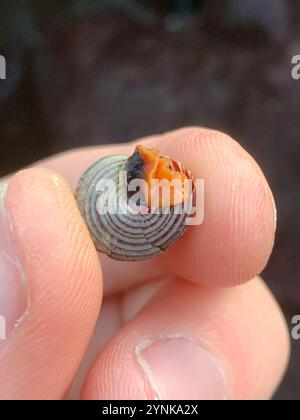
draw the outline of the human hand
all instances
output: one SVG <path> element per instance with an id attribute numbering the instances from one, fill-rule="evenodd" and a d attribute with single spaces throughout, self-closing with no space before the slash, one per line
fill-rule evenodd
<path id="1" fill-rule="evenodd" d="M 116 262 L 101 254 L 100 260 L 81 217 L 66 179 L 74 189 L 80 176 L 88 166 L 101 157 L 113 153 L 131 154 L 135 144 L 79 149 L 55 156 L 19 173 L 10 179 L 8 186 L 1 186 L 0 227 L 0 314 L 6 322 L 7 336 L 0 344 L 0 399 L 62 399 L 66 397 L 92 399 L 267 399 L 271 397 L 285 370 L 289 354 L 289 341 L 283 317 L 271 293 L 257 276 L 265 266 L 273 247 L 276 219 L 273 197 L 261 171 L 253 159 L 239 145 L 226 135 L 206 129 L 187 128 L 137 141 L 149 147 L 157 147 L 161 152 L 181 161 L 196 177 L 205 179 L 205 217 L 203 225 L 190 227 L 184 237 L 159 258 L 137 263 Z"/>

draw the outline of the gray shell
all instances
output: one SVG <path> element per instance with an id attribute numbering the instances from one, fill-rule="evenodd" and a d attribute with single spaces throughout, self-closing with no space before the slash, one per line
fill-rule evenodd
<path id="1" fill-rule="evenodd" d="M 161 208 L 158 214 L 123 214 L 120 210 L 123 205 L 127 204 L 127 190 L 123 192 L 119 182 L 119 172 L 125 170 L 126 162 L 129 156 L 119 155 L 111 155 L 101 159 L 88 169 L 81 178 L 77 187 L 76 194 L 77 203 L 87 225 L 97 250 L 106 254 L 112 258 L 117 260 L 130 261 L 138 261 L 148 259 L 159 255 L 183 235 L 186 229 L 185 220 L 188 214 L 181 212 L 176 215 L 176 207 L 179 205 L 172 206 L 170 214 L 164 214 Z M 118 205 L 116 214 L 100 214 L 97 210 L 97 201 L 101 193 L 96 188 L 98 182 L 103 179 L 112 179 L 118 188 L 111 190 L 111 194 L 117 194 L 117 199 Z"/>

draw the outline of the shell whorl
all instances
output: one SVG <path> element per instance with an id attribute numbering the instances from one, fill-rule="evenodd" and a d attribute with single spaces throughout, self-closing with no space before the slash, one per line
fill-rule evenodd
<path id="1" fill-rule="evenodd" d="M 127 192 L 120 183 L 119 176 L 120 171 L 126 171 L 127 155 L 111 155 L 101 159 L 87 170 L 80 180 L 76 192 L 76 200 L 87 225 L 97 250 L 106 254 L 114 259 L 126 261 L 136 261 L 148 259 L 159 255 L 184 234 L 186 228 L 185 220 L 188 215 L 182 211 L 176 212 L 178 205 L 174 205 L 169 213 L 165 214 L 162 208 L 157 210 L 157 214 L 149 213 L 130 214 L 130 212 L 122 211 L 128 202 Z M 111 179 L 116 187 L 109 189 L 110 198 L 116 198 L 117 205 L 115 215 L 108 212 L 104 214 L 99 214 L 97 203 L 101 193 L 97 188 L 98 182 L 104 179 Z"/>

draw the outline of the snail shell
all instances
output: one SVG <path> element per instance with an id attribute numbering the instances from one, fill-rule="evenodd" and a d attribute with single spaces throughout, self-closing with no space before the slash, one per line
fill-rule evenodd
<path id="1" fill-rule="evenodd" d="M 159 155 L 158 151 L 154 149 L 146 149 L 138 145 L 133 155 L 129 157 L 125 155 L 110 155 L 99 160 L 86 171 L 79 181 L 75 195 L 80 211 L 84 218 L 97 250 L 106 254 L 115 260 L 132 261 L 145 260 L 159 255 L 183 235 L 187 227 L 185 222 L 188 215 L 187 209 L 194 203 L 195 196 L 195 190 L 191 175 L 180 163 Z M 162 169 L 162 174 L 172 174 L 190 180 L 192 186 L 188 195 L 189 205 L 184 207 L 182 202 L 170 203 L 167 213 L 164 207 L 157 206 L 155 213 L 149 211 L 150 203 L 146 197 L 140 201 L 140 208 L 145 211 L 133 212 L 128 212 L 129 195 L 128 190 L 120 179 L 120 174 L 126 173 L 128 182 L 134 179 L 145 179 L 157 163 Z M 104 180 L 109 180 L 113 182 L 107 186 L 106 195 L 113 202 L 117 203 L 113 214 L 109 211 L 104 213 L 99 210 L 99 201 L 103 192 L 98 186 Z"/>

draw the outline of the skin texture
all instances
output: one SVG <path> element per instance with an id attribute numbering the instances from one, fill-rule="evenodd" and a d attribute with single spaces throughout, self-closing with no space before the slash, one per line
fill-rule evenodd
<path id="1" fill-rule="evenodd" d="M 194 343 L 208 350 L 220 363 L 226 390 L 225 398 L 240 399 L 269 399 L 283 376 L 289 356 L 289 342 L 285 324 L 277 303 L 259 278 L 255 278 L 265 266 L 272 250 L 276 225 L 274 200 L 266 180 L 258 165 L 239 144 L 223 133 L 193 127 L 138 140 L 132 144 L 74 150 L 51 158 L 15 175 L 9 183 L 5 201 L 20 259 L 21 270 L 26 280 L 28 296 L 25 315 L 0 345 L 0 399 L 50 399 L 75 398 L 94 399 L 155 398 L 156 390 L 141 364 L 139 351 L 145 343 L 174 337 Z M 197 178 L 205 178 L 205 219 L 203 225 L 191 227 L 184 237 L 159 258 L 139 263 L 116 262 L 97 254 L 78 210 L 72 193 L 81 174 L 97 159 L 111 153 L 132 153 L 136 143 L 157 148 L 160 152 L 182 162 Z M 162 367 L 164 353 L 157 350 L 151 361 Z M 205 379 L 198 385 L 200 398 L 204 395 Z M 179 366 L 174 365 L 174 375 L 179 378 L 182 373 Z M 184 396 L 195 395 L 186 386 Z M 180 397 L 180 381 L 175 393 Z"/>

